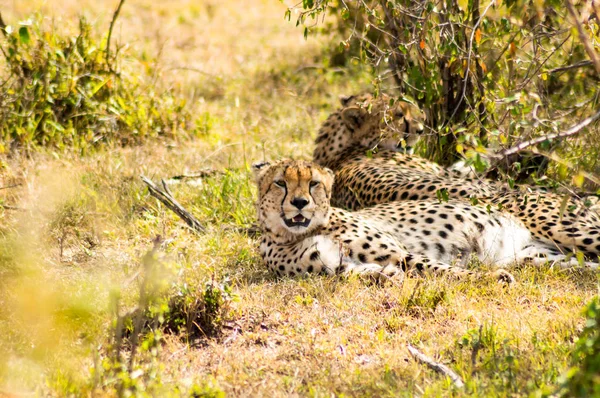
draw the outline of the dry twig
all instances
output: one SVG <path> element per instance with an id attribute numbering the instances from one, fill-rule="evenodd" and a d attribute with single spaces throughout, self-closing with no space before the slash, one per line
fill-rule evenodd
<path id="1" fill-rule="evenodd" d="M 0 190 L 8 189 L 17 187 L 23 185 L 19 183 L 16 184 L 5 186 L 0 187 Z"/>
<path id="2" fill-rule="evenodd" d="M 4 21 L 2 17 L 2 15 L 0 12 L 0 30 L 5 37 L 8 35 L 6 31 L 6 28 L 7 26 Z"/>
<path id="3" fill-rule="evenodd" d="M 600 74 L 600 56 L 595 50 L 593 45 L 590 41 L 586 33 L 582 22 L 580 16 L 577 12 L 571 0 L 567 0 L 565 3 L 568 11 L 574 21 L 580 40 L 592 63 L 598 74 Z"/>
<path id="4" fill-rule="evenodd" d="M 168 190 L 162 190 L 150 180 L 146 177 L 142 175 L 140 177 L 144 183 L 148 186 L 149 193 L 163 203 L 163 204 L 174 212 L 183 220 L 195 231 L 201 233 L 205 233 L 206 229 L 197 219 L 175 200 Z M 166 187 L 166 185 L 163 180 L 163 187 Z"/>
<path id="5" fill-rule="evenodd" d="M 113 15 L 109 28 L 106 46 L 106 62 L 109 67 L 112 71 L 112 67 L 110 64 L 110 46 L 112 34 L 115 22 L 125 1 L 126 0 L 120 0 L 118 5 Z"/>
<path id="6" fill-rule="evenodd" d="M 435 371 L 443 374 L 451 379 L 455 385 L 455 386 L 460 388 L 464 387 L 464 383 L 458 374 L 446 366 L 440 363 L 436 362 L 431 358 L 422 353 L 410 344 L 407 344 L 407 347 L 410 353 L 417 361 L 425 364 Z"/>
<path id="7" fill-rule="evenodd" d="M 215 175 L 220 175 L 224 174 L 224 172 L 210 168 L 205 168 L 207 169 L 202 169 L 194 173 L 176 175 L 171 177 L 170 180 L 196 179 L 203 178 Z"/>

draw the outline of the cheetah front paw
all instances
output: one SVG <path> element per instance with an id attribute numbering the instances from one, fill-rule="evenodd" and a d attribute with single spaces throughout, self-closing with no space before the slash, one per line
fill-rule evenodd
<path id="1" fill-rule="evenodd" d="M 387 265 L 380 271 L 378 279 L 380 283 L 391 282 L 399 285 L 403 283 L 405 275 L 405 273 L 400 267 L 393 265 Z"/>
<path id="2" fill-rule="evenodd" d="M 371 263 L 353 265 L 346 268 L 345 274 L 357 274 L 379 283 L 383 283 L 387 281 L 391 281 L 396 284 L 404 282 L 404 271 L 400 268 L 392 265 L 388 265 L 384 267 L 380 265 Z"/>
<path id="3" fill-rule="evenodd" d="M 509 272 L 504 269 L 499 269 L 491 273 L 491 274 L 498 282 L 509 285 L 513 284 L 516 281 L 513 275 Z"/>

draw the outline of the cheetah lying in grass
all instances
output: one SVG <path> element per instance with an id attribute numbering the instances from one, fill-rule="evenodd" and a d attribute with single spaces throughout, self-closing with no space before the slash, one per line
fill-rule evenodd
<path id="1" fill-rule="evenodd" d="M 388 203 L 354 212 L 350 212 L 330 206 L 330 201 L 334 176 L 330 170 L 308 161 L 283 160 L 273 163 L 258 163 L 253 166 L 258 187 L 258 199 L 257 203 L 258 221 L 263 233 L 260 249 L 261 255 L 268 268 L 280 275 L 293 276 L 306 273 L 324 273 L 328 274 L 349 273 L 369 274 L 378 277 L 398 277 L 408 270 L 426 273 L 449 273 L 459 276 L 480 274 L 463 268 L 471 255 L 496 266 L 503 266 L 514 262 L 529 261 L 542 264 L 548 259 L 569 266 L 576 265 L 577 261 L 568 259 L 552 248 L 533 239 L 527 229 L 515 218 L 495 210 L 488 211 L 483 207 L 453 200 L 443 204 L 436 200 Z M 502 281 L 513 281 L 512 276 L 501 268 L 493 274 Z"/>
<path id="2" fill-rule="evenodd" d="M 600 253 L 600 217 L 596 210 L 598 206 L 590 207 L 582 200 L 548 192 L 526 188 L 512 189 L 501 183 L 464 175 L 456 171 L 446 169 L 430 161 L 405 153 L 407 143 L 414 145 L 423 129 L 423 116 L 416 106 L 400 102 L 390 105 L 390 97 L 383 95 L 377 98 L 369 96 L 351 97 L 342 102 L 343 107 L 328 118 L 319 131 L 314 152 L 314 162 L 335 171 L 335 182 L 332 194 L 332 204 L 352 211 L 383 203 L 410 200 L 429 200 L 444 196 L 470 203 L 471 198 L 477 198 L 479 203 L 501 209 L 517 218 L 531 233 L 535 239 L 561 251 L 583 253 L 587 259 L 597 260 Z"/>

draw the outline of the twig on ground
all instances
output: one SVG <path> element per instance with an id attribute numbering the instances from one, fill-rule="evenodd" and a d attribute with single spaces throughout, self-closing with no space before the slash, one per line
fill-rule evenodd
<path id="1" fill-rule="evenodd" d="M 112 70 L 112 66 L 110 64 L 110 46 L 112 34 L 114 27 L 114 25 L 118 17 L 123 4 L 124 4 L 125 0 L 120 0 L 111 20 L 108 33 L 105 56 L 106 56 L 106 62 L 110 69 Z"/>
<path id="2" fill-rule="evenodd" d="M 8 36 L 7 31 L 6 33 L 6 28 L 7 26 L 4 21 L 2 17 L 2 15 L 0 12 L 0 30 L 5 37 Z"/>
<path id="3" fill-rule="evenodd" d="M 527 141 L 521 143 L 506 150 L 500 152 L 496 154 L 492 155 L 492 157 L 497 158 L 503 158 L 512 155 L 521 151 L 526 148 L 539 144 L 545 141 L 560 138 L 571 136 L 576 134 L 586 127 L 600 118 L 600 111 L 591 116 L 585 119 L 576 125 L 572 127 L 566 131 L 560 133 L 552 134 L 540 137 Z"/>
<path id="4" fill-rule="evenodd" d="M 222 229 L 224 231 L 230 231 L 240 233 L 246 233 L 248 237 L 255 238 L 261 235 L 262 231 L 260 227 L 256 224 L 252 224 L 252 225 L 248 227 L 230 226 L 223 226 Z"/>
<path id="5" fill-rule="evenodd" d="M 205 71 L 198 68 L 187 66 L 173 66 L 175 67 L 171 67 L 167 70 L 172 71 L 176 70 L 189 71 L 196 72 L 204 75 L 216 78 L 219 78 L 219 76 Z"/>
<path id="6" fill-rule="evenodd" d="M 207 168 L 208 169 L 203 169 L 191 174 L 183 174 L 174 176 L 169 179 L 170 180 L 196 179 L 201 178 L 202 178 L 214 175 L 220 175 L 224 174 L 223 172 L 218 170 Z"/>
<path id="7" fill-rule="evenodd" d="M 446 366 L 440 363 L 436 362 L 431 358 L 422 353 L 410 344 L 407 344 L 407 347 L 410 353 L 417 361 L 425 364 L 435 371 L 444 374 L 452 380 L 456 387 L 462 388 L 464 385 L 464 383 L 458 374 Z"/>
<path id="8" fill-rule="evenodd" d="M 1 187 L 0 186 L 0 190 L 8 189 L 17 187 L 23 185 L 20 183 L 15 184 Z"/>
<path id="9" fill-rule="evenodd" d="M 144 183 L 148 186 L 149 193 L 163 203 L 167 207 L 173 211 L 195 231 L 201 233 L 205 233 L 206 229 L 195 217 L 179 204 L 169 192 L 162 190 L 146 177 L 142 175 L 140 177 Z M 164 186 L 166 185 L 163 181 Z"/>
<path id="10" fill-rule="evenodd" d="M 19 207 L 8 205 L 0 204 L 0 208 L 7 210 L 23 211 L 27 211 L 27 209 Z"/>

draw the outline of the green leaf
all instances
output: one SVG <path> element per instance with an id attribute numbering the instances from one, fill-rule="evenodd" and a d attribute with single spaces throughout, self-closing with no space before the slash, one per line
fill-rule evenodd
<path id="1" fill-rule="evenodd" d="M 447 189 L 446 188 L 442 188 L 442 189 L 436 191 L 436 195 L 441 204 L 441 202 L 447 202 L 449 199 L 449 194 Z"/>
<path id="2" fill-rule="evenodd" d="M 341 16 L 343 20 L 347 20 L 350 16 L 349 9 L 347 8 L 343 8 L 341 12 Z"/>
<path id="3" fill-rule="evenodd" d="M 561 202 L 559 209 L 559 216 L 561 220 L 569 202 L 570 196 L 568 195 L 564 195 Z"/>
<path id="4" fill-rule="evenodd" d="M 30 37 L 28 29 L 26 26 L 21 26 L 18 31 L 19 35 L 20 41 L 25 44 L 29 44 L 31 40 L 30 41 Z"/>

